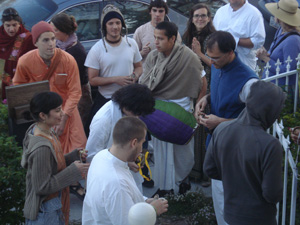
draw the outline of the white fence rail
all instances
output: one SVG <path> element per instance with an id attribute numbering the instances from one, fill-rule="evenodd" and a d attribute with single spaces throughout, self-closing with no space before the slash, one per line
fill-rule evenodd
<path id="1" fill-rule="evenodd" d="M 282 219 L 281 224 L 284 225 L 286 224 L 286 219 L 287 211 L 286 213 L 287 205 L 287 200 L 288 176 L 292 176 L 291 204 L 290 213 L 290 225 L 295 225 L 296 211 L 297 187 L 297 183 L 299 176 L 297 166 L 298 158 L 298 154 L 295 161 L 290 150 L 290 140 L 289 136 L 285 137 L 283 131 L 284 127 L 282 121 L 279 123 L 276 121 L 273 125 L 273 136 L 279 138 L 280 143 L 281 143 L 285 153 L 284 164 L 284 176 L 283 191 L 282 214 Z M 262 79 L 265 81 L 274 81 L 275 79 L 275 84 L 278 85 L 278 78 L 285 78 L 286 90 L 288 92 L 289 77 L 296 74 L 296 78 L 294 98 L 294 105 L 293 109 L 295 114 L 297 107 L 298 96 L 299 84 L 299 74 L 300 74 L 298 70 L 294 70 L 290 71 L 290 64 L 292 60 L 289 56 L 286 62 L 286 72 L 280 74 L 280 67 L 281 63 L 278 59 L 275 65 L 276 67 L 276 75 L 269 77 L 270 73 L 269 72 L 270 66 L 268 62 L 265 67 L 264 66 L 266 78 Z M 300 52 L 295 60 L 297 61 L 297 68 L 300 68 Z M 279 205 L 276 207 L 278 208 L 277 221 L 279 220 Z M 292 171 L 292 175 L 288 173 L 289 169 L 289 165 Z M 256 70 L 257 75 L 261 71 L 258 67 Z M 298 148 L 298 152 L 299 154 L 299 146 Z"/>
<path id="2" fill-rule="evenodd" d="M 281 143 L 285 153 L 284 164 L 284 175 L 283 192 L 282 213 L 282 225 L 286 225 L 286 221 L 287 195 L 287 189 L 289 172 L 289 166 L 291 167 L 292 173 L 290 176 L 292 176 L 292 184 L 291 199 L 290 220 L 290 225 L 295 225 L 296 211 L 297 188 L 297 183 L 299 175 L 298 176 L 297 161 L 298 161 L 296 157 L 296 163 L 295 161 L 290 150 L 290 141 L 289 136 L 285 137 L 284 136 L 283 131 L 284 127 L 281 120 L 281 122 L 280 123 L 276 122 L 273 124 L 273 135 L 278 137 Z M 278 221 L 279 209 L 278 211 L 277 219 Z M 299 153 L 299 148 L 298 151 Z M 298 153 L 297 156 L 298 158 Z"/>
<path id="3" fill-rule="evenodd" d="M 297 95 L 299 88 L 298 82 L 299 80 L 299 72 L 298 70 L 294 70 L 290 71 L 290 64 L 293 60 L 289 57 L 288 58 L 285 62 L 286 62 L 286 72 L 282 73 L 280 73 L 280 68 L 279 66 L 283 63 L 278 60 L 275 65 L 276 65 L 276 75 L 269 77 L 270 73 L 269 70 L 271 67 L 268 62 L 265 67 L 264 66 L 266 78 L 262 79 L 265 81 L 275 81 L 275 84 L 278 85 L 278 79 L 283 78 L 285 78 L 285 90 L 288 91 L 289 77 L 296 74 L 295 90 L 294 97 L 294 113 L 295 113 L 297 109 L 298 93 Z M 295 59 L 293 59 L 297 61 L 297 68 L 300 68 L 300 53 L 299 53 L 297 58 Z M 257 67 L 256 70 L 257 75 L 259 75 L 259 72 L 262 70 Z"/>

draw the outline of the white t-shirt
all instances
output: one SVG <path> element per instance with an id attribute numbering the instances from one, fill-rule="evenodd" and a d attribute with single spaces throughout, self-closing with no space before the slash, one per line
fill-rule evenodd
<path id="1" fill-rule="evenodd" d="M 236 46 L 238 43 L 240 38 L 250 38 L 255 47 L 251 49 L 239 46 L 236 47 L 236 52 L 237 50 L 240 60 L 254 70 L 256 65 L 256 50 L 264 45 L 265 38 L 266 34 L 262 15 L 257 8 L 250 4 L 246 0 L 245 4 L 239 9 L 234 12 L 232 8 L 229 3 L 226 5 L 218 9 L 215 15 L 213 23 L 217 31 L 218 30 L 226 31 L 232 34 L 236 42 Z"/>
<path id="2" fill-rule="evenodd" d="M 135 204 L 146 200 L 138 189 L 127 165 L 127 163 L 122 161 L 114 156 L 106 149 L 96 154 L 90 166 L 87 179 L 87 192 L 83 203 L 82 220 L 83 225 L 128 225 L 128 217 L 129 209 Z"/>
<path id="3" fill-rule="evenodd" d="M 107 53 L 102 39 L 97 42 L 91 49 L 88 54 L 85 62 L 85 66 L 91 68 L 99 70 L 99 76 L 102 77 L 125 76 L 131 75 L 134 69 L 133 63 L 141 62 L 142 58 L 139 52 L 138 47 L 134 39 L 130 38 L 127 38 L 129 43 L 132 46 L 129 46 L 126 40 L 126 37 L 122 37 L 122 41 L 119 46 L 112 47 L 109 43 L 105 42 Z M 116 83 L 108 85 L 98 87 L 99 92 L 106 98 L 111 98 L 112 94 L 116 91 L 122 87 Z"/>

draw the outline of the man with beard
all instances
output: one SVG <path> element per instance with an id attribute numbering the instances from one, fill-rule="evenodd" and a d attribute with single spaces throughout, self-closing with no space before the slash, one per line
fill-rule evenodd
<path id="1" fill-rule="evenodd" d="M 103 105 L 110 100 L 113 93 L 122 87 L 136 82 L 142 73 L 142 64 L 141 62 L 142 58 L 140 54 L 136 43 L 134 39 L 122 36 L 121 33 L 122 28 L 125 28 L 127 35 L 127 30 L 123 16 L 119 9 L 113 5 L 108 4 L 103 10 L 101 17 L 101 30 L 103 38 L 96 43 L 91 49 L 88 54 L 85 62 L 85 66 L 88 67 L 88 75 L 91 86 L 98 86 L 98 91 L 94 101 L 90 115 L 86 125 L 85 130 L 88 136 L 89 130 L 89 126 L 94 116 Z"/>

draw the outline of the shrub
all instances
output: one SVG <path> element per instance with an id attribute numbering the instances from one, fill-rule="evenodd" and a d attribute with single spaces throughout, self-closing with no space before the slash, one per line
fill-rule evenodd
<path id="1" fill-rule="evenodd" d="M 22 150 L 17 144 L 14 137 L 8 137 L 8 113 L 6 105 L 0 104 L 0 188 L 1 186 L 0 195 L 0 224 L 20 224 L 24 222 L 23 213 L 24 199 L 26 187 L 25 186 L 25 181 L 26 171 L 20 166 Z"/>
<path id="2" fill-rule="evenodd" d="M 214 211 L 212 200 L 211 198 L 205 196 L 202 190 L 198 190 L 194 192 L 189 191 L 184 195 L 167 195 L 166 198 L 168 201 L 169 206 L 168 211 L 165 215 L 175 215 L 179 217 L 182 216 L 186 217 L 187 223 L 193 225 L 199 224 L 200 225 L 213 225 L 217 224 Z"/>
<path id="3" fill-rule="evenodd" d="M 281 117 L 283 121 L 284 129 L 284 136 L 286 136 L 290 134 L 289 130 L 287 129 L 290 127 L 300 126 L 300 109 L 298 106 L 296 113 L 293 113 L 293 102 L 289 100 L 287 100 L 285 104 L 285 108 L 282 110 Z M 292 172 L 290 167 L 289 165 L 288 177 L 287 194 L 286 215 L 286 223 L 288 224 L 290 220 L 291 199 L 292 175 L 293 177 Z M 297 201 L 295 224 L 300 224 L 300 213 L 299 202 L 300 198 L 299 196 L 300 190 L 300 186 L 298 181 L 297 190 L 297 198 L 296 203 Z M 297 161 L 298 154 L 297 153 L 298 145 L 296 145 L 291 139 L 291 144 L 290 146 L 291 152 L 295 161 Z M 280 214 L 280 218 L 281 220 L 282 209 L 282 205 L 281 203 Z M 298 170 L 299 172 L 300 165 L 299 161 L 297 165 Z M 284 166 L 284 161 L 283 164 Z"/>

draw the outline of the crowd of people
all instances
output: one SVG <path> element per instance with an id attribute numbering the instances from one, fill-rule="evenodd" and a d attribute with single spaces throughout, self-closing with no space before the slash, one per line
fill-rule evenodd
<path id="1" fill-rule="evenodd" d="M 100 22 L 102 37 L 87 54 L 76 35 L 77 24 L 74 17 L 63 13 L 54 16 L 49 23 L 42 21 L 32 27 L 31 33 L 23 27 L 21 16 L 11 7 L 3 11 L 0 32 L 0 61 L 3 65 L 2 78 L 2 99 L 5 99 L 5 86 L 25 84 L 45 80 L 49 81 L 50 91 L 35 94 L 30 103 L 30 112 L 35 122 L 27 130 L 23 143 L 23 153 L 21 165 L 27 170 L 24 214 L 27 224 L 68 224 L 70 207 L 69 192 L 76 194 L 83 201 L 82 224 L 128 224 L 128 211 L 135 203 L 146 202 L 153 206 L 158 216 L 168 210 L 168 201 L 162 198 L 166 194 L 184 194 L 191 189 L 189 175 L 194 165 L 194 143 L 199 139 L 203 148 L 207 149 L 203 170 L 211 180 L 214 209 L 218 224 L 276 224 L 276 203 L 282 199 L 281 165 L 282 151 L 279 142 L 265 132 L 278 117 L 286 98 L 281 88 L 272 83 L 260 81 L 254 70 L 256 66 L 256 57 L 273 65 L 278 58 L 287 63 L 287 56 L 296 57 L 300 52 L 300 11 L 296 0 L 281 0 L 277 3 L 265 4 L 280 26 L 269 51 L 263 48 L 266 35 L 261 13 L 246 0 L 231 0 L 217 11 L 213 19 L 209 7 L 204 4 L 196 4 L 191 8 L 186 30 L 181 39 L 176 24 L 165 20 L 169 8 L 164 0 L 152 0 L 149 6 L 150 21 L 136 29 L 133 39 L 122 34 L 122 29 L 128 31 L 122 12 L 115 6 L 108 3 L 103 9 Z M 183 145 L 169 139 L 175 126 L 183 127 L 176 120 L 188 124 L 191 114 L 197 126 L 190 128 L 189 142 Z M 144 180 L 137 160 L 145 147 L 153 154 L 152 181 L 147 170 L 142 170 L 149 179 Z M 172 126 L 152 128 L 157 110 L 176 119 L 168 121 Z M 151 198 L 143 196 L 142 186 L 154 186 L 159 188 Z M 290 130 L 292 139 L 299 144 L 299 127 Z M 99 87 L 96 96 L 92 99 L 91 86 Z M 86 192 L 78 181 L 87 178 Z M 294 89 L 296 79 L 291 79 L 289 85 Z M 290 64 L 291 71 L 297 67 L 295 62 Z M 269 76 L 277 74 L 271 68 Z M 286 67 L 284 62 L 281 71 Z"/>

